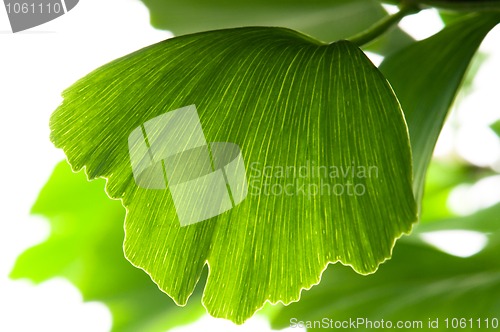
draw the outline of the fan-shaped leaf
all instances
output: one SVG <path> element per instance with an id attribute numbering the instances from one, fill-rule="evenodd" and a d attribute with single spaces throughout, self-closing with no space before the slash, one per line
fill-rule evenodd
<path id="1" fill-rule="evenodd" d="M 57 147 L 63 148 L 75 171 L 85 167 L 89 178 L 104 177 L 108 179 L 106 190 L 111 197 L 121 199 L 127 209 L 125 254 L 132 263 L 148 272 L 160 288 L 181 304 L 186 303 L 200 276 L 203 266 L 208 262 L 210 270 L 203 300 L 211 315 L 229 318 L 239 323 L 249 317 L 268 300 L 288 302 L 298 300 L 301 290 L 319 282 L 321 273 L 328 263 L 339 261 L 362 273 L 371 273 L 389 256 L 396 238 L 409 231 L 416 218 L 416 209 L 411 189 L 411 158 L 407 130 L 398 101 L 384 78 L 356 46 L 346 41 L 323 44 L 292 31 L 278 28 L 241 28 L 182 36 L 157 44 L 115 61 L 93 72 L 64 92 L 64 101 L 51 118 L 52 139 Z M 242 178 L 247 180 L 247 196 L 230 210 L 207 220 L 181 227 L 176 188 L 202 167 L 201 161 L 176 154 L 175 163 L 185 162 L 171 172 L 172 160 L 162 156 L 181 151 L 172 143 L 184 141 L 183 134 L 189 137 L 182 147 L 197 145 L 204 149 L 204 142 L 228 142 L 238 145 L 241 155 L 236 167 L 247 166 Z M 234 196 L 233 175 L 224 167 L 225 182 L 233 193 L 232 204 L 245 196 Z M 146 159 L 154 163 L 145 179 L 134 173 Z M 172 122 L 181 109 L 191 112 L 185 122 Z M 208 207 L 202 199 L 196 204 L 189 200 L 194 213 Z M 134 157 L 143 148 L 145 159 L 130 159 L 129 144 Z M 204 196 L 211 201 L 224 189 L 224 185 L 209 195 Z M 159 182 L 148 182 L 154 174 L 159 175 Z M 218 163 L 213 147 L 212 167 Z M 163 128 L 160 120 L 172 121 Z M 170 186 L 166 188 L 162 174 Z"/>

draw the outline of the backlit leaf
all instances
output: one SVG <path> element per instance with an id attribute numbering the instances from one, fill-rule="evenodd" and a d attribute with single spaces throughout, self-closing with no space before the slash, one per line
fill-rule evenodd
<path id="1" fill-rule="evenodd" d="M 356 46 L 346 40 L 326 45 L 285 28 L 240 28 L 177 37 L 141 50 L 97 69 L 64 92 L 64 101 L 51 118 L 51 137 L 56 146 L 64 150 L 74 170 L 85 168 L 88 178 L 106 177 L 106 192 L 113 198 L 121 199 L 126 209 L 124 253 L 133 264 L 145 270 L 159 286 L 179 304 L 185 304 L 199 279 L 204 265 L 208 263 L 210 271 L 202 300 L 210 314 L 242 323 L 267 301 L 288 303 L 299 298 L 301 290 L 319 282 L 321 273 L 329 263 L 339 261 L 364 274 L 374 272 L 380 263 L 389 257 L 396 238 L 410 231 L 417 214 L 411 188 L 411 158 L 407 130 L 398 101 L 383 76 Z M 234 196 L 232 174 L 225 168 L 225 182 L 239 204 L 222 214 L 182 228 L 176 188 L 203 166 L 198 159 L 185 159 L 182 153 L 176 161 L 175 176 L 169 171 L 172 160 L 158 155 L 180 150 L 205 139 L 209 142 L 229 142 L 237 145 L 241 152 L 240 168 L 244 160 L 243 179 L 247 180 L 248 194 L 244 199 Z M 206 203 L 221 193 L 215 189 L 206 200 L 185 200 L 193 214 L 214 206 Z M 132 168 L 150 159 L 152 174 L 159 174 L 159 179 L 134 177 Z M 172 119 L 174 112 L 190 112 L 192 118 L 166 130 L 159 120 Z M 144 160 L 130 159 L 129 146 L 133 157 L 143 149 Z M 217 159 L 211 159 L 213 175 L 219 167 Z M 184 134 L 190 139 L 178 146 L 171 142 L 185 140 Z M 142 143 L 135 144 L 134 137 L 142 135 Z M 166 177 L 170 186 L 164 189 Z M 193 120 L 198 114 L 199 124 Z M 204 138 L 198 135 L 203 130 Z"/>

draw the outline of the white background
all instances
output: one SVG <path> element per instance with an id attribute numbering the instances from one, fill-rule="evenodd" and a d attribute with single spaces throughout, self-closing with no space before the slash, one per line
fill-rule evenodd
<path id="1" fill-rule="evenodd" d="M 27 281 L 12 281 L 7 278 L 17 256 L 28 247 L 45 239 L 50 230 L 46 221 L 29 216 L 29 210 L 56 163 L 64 158 L 62 152 L 54 148 L 49 140 L 48 121 L 51 113 L 61 101 L 60 92 L 76 80 L 102 64 L 140 48 L 170 37 L 171 33 L 153 29 L 149 24 L 148 12 L 141 2 L 133 0 L 82 0 L 71 12 L 55 20 L 22 33 L 12 34 L 4 7 L 0 7 L 0 142 L 1 153 L 0 172 L 2 179 L 0 186 L 0 331 L 108 331 L 111 325 L 111 317 L 106 307 L 99 303 L 83 303 L 77 289 L 64 279 L 55 279 L 37 286 L 32 285 Z M 497 79 L 500 73 L 500 34 L 497 28 L 488 38 L 481 48 L 490 55 L 475 81 L 475 93 L 465 98 L 452 115 L 437 149 L 438 157 L 456 155 L 480 166 L 490 166 L 500 170 L 500 140 L 486 127 L 500 116 L 499 83 Z M 486 180 L 480 185 L 458 188 L 450 205 L 463 215 L 500 200 L 500 181 L 497 177 Z M 238 327 L 226 321 L 206 316 L 193 325 L 182 328 L 177 331 L 198 331 L 212 328 L 225 331 L 269 331 L 268 323 L 258 316 Z M 420 39 L 435 33 L 442 25 L 434 12 L 426 12 L 404 19 L 402 26 Z M 381 59 L 373 56 L 375 63 Z"/>

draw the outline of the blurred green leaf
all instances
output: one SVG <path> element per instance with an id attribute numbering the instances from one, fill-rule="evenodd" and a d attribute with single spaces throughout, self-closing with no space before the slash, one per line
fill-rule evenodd
<path id="1" fill-rule="evenodd" d="M 444 10 L 444 11 L 459 12 L 483 12 L 496 11 L 500 10 L 500 0 L 417 0 L 413 1 L 419 4 L 423 7 L 432 7 Z M 401 4 L 407 2 L 403 0 L 383 0 L 383 2 L 394 4 Z"/>
<path id="2" fill-rule="evenodd" d="M 416 43 L 386 58 L 379 68 L 385 75 L 393 87 L 403 108 L 409 129 L 413 155 L 414 185 L 414 193 L 419 205 L 422 199 L 426 170 L 431 158 L 434 147 L 451 105 L 463 80 L 467 69 L 482 40 L 491 29 L 500 22 L 500 12 L 489 14 L 473 14 L 448 26 L 435 35 L 427 39 Z"/>
<path id="3" fill-rule="evenodd" d="M 500 10 L 500 0 L 419 0 L 418 2 L 424 5 L 440 8 L 447 10 L 460 11 L 496 11 Z"/>
<path id="4" fill-rule="evenodd" d="M 472 165 L 459 160 L 436 160 L 431 161 L 426 175 L 425 192 L 422 202 L 423 207 L 420 219 L 420 223 L 434 222 L 438 222 L 443 219 L 455 216 L 447 205 L 450 193 L 459 185 L 468 184 L 473 184 L 479 180 L 489 176 L 498 174 L 488 168 L 483 168 Z"/>
<path id="5" fill-rule="evenodd" d="M 320 285 L 302 294 L 300 302 L 277 308 L 270 312 L 273 328 L 282 328 L 290 325 L 290 319 L 295 317 L 299 320 L 319 320 L 324 317 L 340 320 L 363 318 L 373 321 L 382 319 L 396 323 L 398 321 L 422 321 L 426 330 L 428 319 L 441 321 L 436 331 L 446 331 L 445 318 L 472 318 L 475 324 L 478 318 L 499 318 L 500 306 L 500 260 L 498 254 L 500 247 L 500 203 L 468 216 L 451 218 L 426 224 L 419 224 L 414 230 L 411 236 L 400 242 L 394 250 L 393 257 L 381 266 L 376 274 L 362 277 L 343 267 L 334 265 L 325 271 Z M 420 234 L 427 232 L 458 229 L 480 232 L 488 236 L 487 247 L 472 257 L 462 258 L 449 255 L 431 247 L 420 240 Z M 475 331 L 481 329 L 464 327 L 463 331 Z M 371 330 L 361 328 L 357 330 Z"/>
<path id="6" fill-rule="evenodd" d="M 103 301 L 110 309 L 113 316 L 113 331 L 157 331 L 192 321 L 200 316 L 205 311 L 196 299 L 185 309 L 178 308 L 173 301 L 166 297 L 144 272 L 132 266 L 124 257 L 122 249 L 124 209 L 119 202 L 110 200 L 103 191 L 104 180 L 100 180 L 88 183 L 83 173 L 73 174 L 66 162 L 61 162 L 55 169 L 50 179 L 41 192 L 31 212 L 49 219 L 51 227 L 50 237 L 44 242 L 29 249 L 20 255 L 11 274 L 11 278 L 27 278 L 38 283 L 57 276 L 65 277 L 78 287 L 86 301 Z M 197 291 L 198 299 L 201 293 Z"/>
<path id="7" fill-rule="evenodd" d="M 488 58 L 488 54 L 484 53 L 478 50 L 474 55 L 471 61 L 459 91 L 459 98 L 466 96 L 474 91 L 474 80 L 479 70 L 483 64 Z M 460 100 L 458 98 L 458 103 Z"/>
<path id="8" fill-rule="evenodd" d="M 361 318 L 371 321 L 391 321 L 394 327 L 400 321 L 422 321 L 423 328 L 413 328 L 417 330 L 450 331 L 452 318 L 471 318 L 476 325 L 478 318 L 482 319 L 484 328 L 484 319 L 499 318 L 500 300 L 500 262 L 498 255 L 500 243 L 491 244 L 487 249 L 474 256 L 467 258 L 454 257 L 426 246 L 406 243 L 402 242 L 396 247 L 391 260 L 382 265 L 376 274 L 368 276 L 359 276 L 344 267 L 334 266 L 324 272 L 321 284 L 302 294 L 301 301 L 275 311 L 272 320 L 272 328 L 283 328 L 289 326 L 292 318 L 302 321 L 328 319 L 339 321 Z M 439 319 L 439 327 L 435 329 L 428 328 L 429 318 L 433 321 Z M 465 328 L 460 331 L 477 331 L 482 329 L 474 328 Z M 346 330 L 373 330 L 360 325 L 359 328 Z M 446 329 L 445 318 L 450 319 L 450 328 Z M 312 328 L 307 331 L 322 330 Z M 498 233 L 498 222 L 496 232 Z"/>
<path id="9" fill-rule="evenodd" d="M 454 23 L 462 19 L 469 14 L 466 14 L 468 13 L 454 11 L 440 10 L 439 15 L 441 19 L 445 25 L 449 25 Z"/>
<path id="10" fill-rule="evenodd" d="M 85 169 L 90 179 L 104 177 L 108 179 L 106 189 L 111 198 L 121 199 L 127 208 L 125 254 L 131 262 L 147 271 L 158 285 L 178 303 L 184 304 L 196 285 L 204 265 L 209 262 L 210 272 L 203 300 L 210 314 L 242 323 L 268 300 L 288 302 L 298 299 L 301 289 L 317 284 L 321 272 L 329 262 L 341 261 L 362 273 L 372 273 L 382 261 L 389 257 L 396 238 L 409 231 L 416 218 L 416 208 L 411 189 L 411 159 L 407 131 L 398 102 L 386 80 L 360 50 L 350 42 L 342 41 L 327 45 L 290 30 L 278 28 L 240 28 L 177 37 L 141 50 L 97 69 L 64 92 L 64 101 L 51 118 L 51 137 L 56 146 L 64 150 L 74 170 Z M 306 186 L 318 188 L 324 183 L 346 189 L 349 184 L 361 184 L 364 194 L 316 195 L 298 191 L 291 195 L 270 195 L 255 192 L 231 210 L 211 219 L 181 228 L 169 190 L 151 190 L 138 187 L 133 178 L 128 147 L 129 134 L 147 121 L 170 111 L 192 104 L 196 106 L 208 142 L 232 142 L 240 147 L 245 161 L 247 178 L 269 186 L 286 184 L 280 176 L 269 177 L 263 172 L 255 173 L 252 165 L 298 168 L 309 163 L 325 167 L 375 167 L 378 174 L 293 178 Z M 161 165 L 161 159 L 153 159 L 154 163 Z"/>
<path id="11" fill-rule="evenodd" d="M 494 123 L 490 126 L 493 131 L 500 137 L 500 119 Z"/>
<path id="12" fill-rule="evenodd" d="M 497 232 L 500 227 L 500 203 L 479 211 L 469 216 L 449 218 L 430 223 L 420 224 L 415 230 L 416 234 L 434 231 L 451 229 L 476 231 L 487 234 L 492 242 L 500 242 L 500 233 Z"/>
<path id="13" fill-rule="evenodd" d="M 447 204 L 448 198 L 452 190 L 457 186 L 466 182 L 470 182 L 469 165 L 460 162 L 456 160 L 448 161 L 432 160 L 427 171 L 425 185 L 425 195 L 423 195 L 422 202 L 423 209 L 420 218 L 420 223 L 438 220 L 444 218 L 454 216 L 453 212 L 448 208 Z"/>
<path id="14" fill-rule="evenodd" d="M 366 29 L 387 15 L 380 3 L 374 0 L 314 0 L 310 1 L 298 0 L 242 0 L 238 1 L 224 0 L 142 0 L 150 10 L 151 22 L 154 27 L 171 31 L 176 35 L 180 35 L 211 30 L 248 26 L 269 26 L 284 27 L 300 31 L 323 41 L 335 41 L 348 38 Z M 383 54 L 387 54 L 412 43 L 413 39 L 399 28 L 395 28 L 371 45 L 368 49 Z"/>

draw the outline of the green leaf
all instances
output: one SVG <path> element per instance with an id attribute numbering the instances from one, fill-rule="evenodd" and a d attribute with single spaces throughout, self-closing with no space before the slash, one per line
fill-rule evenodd
<path id="1" fill-rule="evenodd" d="M 468 15 L 469 14 L 465 12 L 455 11 L 439 10 L 439 15 L 443 23 L 447 26 L 456 22 L 462 19 Z"/>
<path id="2" fill-rule="evenodd" d="M 498 260 L 499 242 L 473 257 L 466 258 L 454 257 L 425 246 L 404 243 L 400 243 L 395 250 L 392 259 L 381 266 L 376 274 L 365 277 L 359 276 L 344 268 L 329 268 L 323 275 L 321 284 L 309 291 L 303 293 L 301 301 L 275 311 L 271 321 L 273 328 L 287 328 L 294 319 L 305 322 L 327 318 L 336 321 L 354 320 L 358 318 L 379 323 L 383 319 L 386 323 L 390 322 L 395 330 L 397 322 L 422 322 L 423 329 L 416 326 L 412 330 L 448 331 L 452 329 L 451 320 L 455 318 L 464 318 L 469 325 L 472 318 L 472 324 L 477 324 L 477 319 L 481 319 L 481 328 L 467 326 L 463 331 L 477 331 L 485 328 L 485 319 L 489 320 L 491 329 L 491 319 L 497 319 L 500 305 L 500 260 Z M 437 328 L 429 328 L 429 319 L 434 322 L 437 318 L 439 324 Z M 348 330 L 373 330 L 364 325 L 359 325 L 357 329 L 353 328 Z M 307 328 L 309 332 L 323 329 Z M 446 328 L 446 318 L 450 326 Z"/>
<path id="3" fill-rule="evenodd" d="M 32 209 L 32 213 L 45 217 L 49 220 L 51 227 L 50 237 L 44 242 L 29 249 L 20 255 L 11 274 L 12 278 L 27 278 L 38 283 L 57 276 L 66 278 L 78 287 L 86 301 L 102 301 L 109 307 L 113 316 L 113 331 L 155 331 L 168 328 L 195 319 L 203 313 L 201 305 L 193 303 L 187 308 L 182 310 L 163 294 L 147 275 L 130 265 L 123 256 L 122 246 L 123 236 L 123 220 L 125 211 L 119 202 L 109 200 L 103 190 L 104 180 L 87 183 L 84 174 L 73 174 L 66 162 L 61 162 L 55 169 Z"/>
<path id="4" fill-rule="evenodd" d="M 370 0 L 315 0 L 311 1 L 295 0 L 242 0 L 238 1 L 224 0 L 183 0 L 142 0 L 150 11 L 151 23 L 155 28 L 170 30 L 176 35 L 181 35 L 210 30 L 248 26 L 275 26 L 284 27 L 300 31 L 323 41 L 334 41 L 348 38 L 366 29 L 387 15 L 387 13 L 378 1 Z M 397 48 L 409 45 L 414 40 L 400 29 L 395 28 L 370 47 L 371 50 L 385 54 L 392 52 Z"/>
<path id="5" fill-rule="evenodd" d="M 449 10 L 460 11 L 498 11 L 500 8 L 500 0 L 437 0 L 422 0 L 421 3 L 426 5 Z"/>
<path id="6" fill-rule="evenodd" d="M 210 270 L 203 300 L 209 314 L 242 323 L 267 301 L 288 303 L 299 298 L 301 290 L 319 282 L 321 273 L 328 263 L 339 261 L 364 274 L 374 272 L 380 263 L 389 258 L 396 238 L 410 231 L 416 216 L 416 208 L 411 189 L 411 158 L 407 131 L 399 104 L 385 78 L 356 46 L 346 40 L 326 45 L 290 30 L 278 28 L 239 28 L 177 37 L 141 50 L 98 69 L 65 91 L 63 103 L 51 117 L 51 137 L 56 146 L 64 150 L 74 170 L 85 168 L 88 178 L 106 177 L 106 192 L 113 198 L 120 199 L 127 209 L 125 254 L 132 263 L 148 272 L 156 283 L 179 304 L 185 304 L 197 283 L 204 265 L 208 262 Z M 242 202 L 227 212 L 204 221 L 181 228 L 170 189 L 156 190 L 140 188 L 134 180 L 128 148 L 129 135 L 141 127 L 154 148 L 174 149 L 154 139 L 161 131 L 145 131 L 145 122 L 188 105 L 196 105 L 204 135 L 209 142 L 230 142 L 240 147 L 246 170 L 248 194 Z M 164 159 L 153 157 L 160 173 L 167 173 Z M 299 173 L 300 167 L 317 166 L 316 175 Z M 202 165 L 192 163 L 182 169 L 180 178 Z M 284 190 L 265 193 L 266 185 Z M 179 127 L 171 135 L 177 135 L 188 129 Z M 280 169 L 288 169 L 288 175 L 278 174 Z M 352 187 L 358 185 L 356 194 Z"/>
<path id="7" fill-rule="evenodd" d="M 490 14 L 473 14 L 448 26 L 434 36 L 409 46 L 385 59 L 381 65 L 380 69 L 392 85 L 404 111 L 409 130 L 413 156 L 414 184 L 414 193 L 419 205 L 422 199 L 426 170 L 431 158 L 434 147 L 449 110 L 465 75 L 472 58 L 486 34 L 500 21 L 500 13 Z"/>
<path id="8" fill-rule="evenodd" d="M 488 168 L 482 168 L 457 160 L 435 160 L 431 161 L 426 175 L 425 192 L 422 202 L 423 210 L 419 222 L 421 223 L 436 222 L 456 215 L 448 208 L 447 204 L 450 194 L 457 186 L 465 184 L 473 184 L 482 179 L 489 176 L 493 176 L 498 174 Z"/>
<path id="9" fill-rule="evenodd" d="M 490 125 L 492 126 L 490 126 L 493 131 L 500 137 L 500 120 L 498 120 L 494 123 Z"/>
<path id="10" fill-rule="evenodd" d="M 424 7 L 426 6 L 433 7 L 440 9 L 447 10 L 456 11 L 457 16 L 461 11 L 465 12 L 498 11 L 500 8 L 500 0 L 419 0 L 415 2 Z M 384 2 L 401 5 L 407 1 L 401 0 L 384 0 Z"/>
<path id="11" fill-rule="evenodd" d="M 433 222 L 431 222 L 419 225 L 416 229 L 416 234 L 434 231 L 452 229 L 476 231 L 490 235 L 490 239 L 496 238 L 495 241 L 500 240 L 500 232 L 497 232 L 500 227 L 500 221 L 497 219 L 500 214 L 500 203 L 492 206 L 465 217 L 460 217 L 448 218 Z"/>

